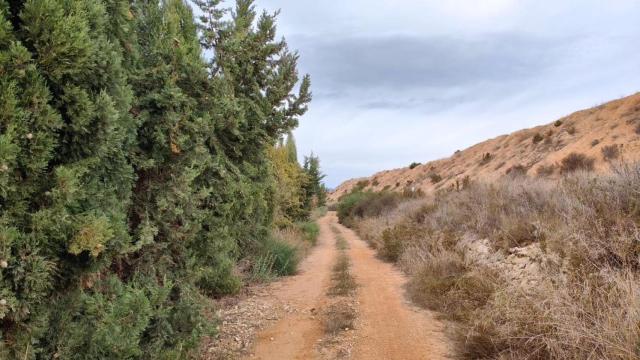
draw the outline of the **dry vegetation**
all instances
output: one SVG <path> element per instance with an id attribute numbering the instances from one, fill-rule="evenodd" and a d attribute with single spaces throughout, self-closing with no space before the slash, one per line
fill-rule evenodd
<path id="1" fill-rule="evenodd" d="M 450 323 L 450 333 L 456 345 L 459 359 L 639 359 L 640 350 L 640 165 L 618 166 L 609 176 L 582 171 L 593 167 L 592 158 L 575 154 L 562 160 L 560 171 L 568 176 L 551 180 L 545 177 L 505 176 L 493 183 L 471 183 L 459 191 L 443 191 L 421 199 L 407 198 L 386 202 L 368 201 L 379 206 L 371 215 L 362 210 L 355 214 L 344 208 L 341 215 L 388 260 L 395 262 L 412 277 L 408 289 L 413 301 L 437 312 Z M 542 176 L 553 172 L 554 168 L 536 172 Z M 352 210 L 362 204 L 351 204 Z"/>
<path id="2" fill-rule="evenodd" d="M 337 227 L 331 225 L 331 229 L 335 236 L 336 240 L 335 246 L 339 253 L 337 260 L 332 270 L 332 284 L 328 291 L 328 296 L 337 297 L 328 308 L 326 312 L 325 329 L 328 334 L 334 336 L 343 331 L 347 331 L 354 328 L 354 323 L 357 317 L 357 313 L 354 301 L 352 297 L 357 287 L 356 282 L 350 272 L 350 259 L 346 251 L 349 248 L 348 243 Z"/>

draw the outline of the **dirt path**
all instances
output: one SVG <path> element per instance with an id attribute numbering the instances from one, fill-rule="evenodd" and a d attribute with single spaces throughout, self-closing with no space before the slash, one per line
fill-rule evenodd
<path id="1" fill-rule="evenodd" d="M 315 348 L 316 342 L 323 337 L 324 333 L 322 323 L 318 315 L 319 311 L 327 301 L 325 294 L 325 290 L 330 280 L 331 268 L 337 251 L 334 245 L 334 237 L 329 227 L 332 219 L 326 216 L 318 220 L 320 227 L 320 233 L 316 247 L 301 265 L 300 274 L 285 280 L 276 285 L 273 293 L 277 300 L 288 303 L 296 310 L 279 321 L 273 326 L 259 333 L 255 345 L 253 359 L 272 359 L 276 360 L 293 359 L 316 359 Z"/>
<path id="2" fill-rule="evenodd" d="M 321 231 L 317 246 L 311 255 L 302 264 L 300 274 L 281 282 L 274 287 L 273 296 L 278 300 L 290 304 L 295 310 L 258 334 L 250 359 L 321 359 L 316 346 L 325 336 L 322 321 L 318 315 L 329 300 L 326 295 L 331 276 L 331 269 L 336 258 L 335 237 L 330 228 L 332 224 L 336 225 L 350 246 L 348 253 L 352 261 L 352 272 L 358 284 L 357 295 L 359 318 L 357 322 L 354 349 L 351 359 L 445 359 L 447 348 L 441 325 L 426 312 L 416 308 L 405 301 L 403 295 L 404 275 L 392 266 L 377 259 L 374 252 L 352 231 L 338 224 L 334 213 L 330 213 L 319 220 Z"/>
<path id="3" fill-rule="evenodd" d="M 349 253 L 353 263 L 352 272 L 360 286 L 358 296 L 360 320 L 358 337 L 353 354 L 353 359 L 445 359 L 447 352 L 446 340 L 443 331 L 443 325 L 428 313 L 408 303 L 403 297 L 406 278 L 399 270 L 375 257 L 375 252 L 350 229 L 341 227 L 342 234 L 351 246 Z"/>

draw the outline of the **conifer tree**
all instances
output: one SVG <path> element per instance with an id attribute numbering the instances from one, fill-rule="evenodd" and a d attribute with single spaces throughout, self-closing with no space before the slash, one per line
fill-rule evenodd
<path id="1" fill-rule="evenodd" d="M 288 132 L 285 144 L 289 161 L 293 163 L 298 163 L 297 154 L 297 149 L 294 136 L 293 136 L 292 132 Z"/>
<path id="2" fill-rule="evenodd" d="M 261 246 L 269 238 L 275 217 L 282 208 L 288 220 L 303 217 L 302 195 L 306 177 L 295 160 L 293 137 L 287 149 L 273 146 L 296 126 L 311 99 L 308 75 L 299 83 L 296 67 L 297 54 L 289 52 L 285 42 L 275 40 L 275 13 L 257 17 L 252 1 L 239 0 L 230 21 L 223 21 L 219 0 L 196 0 L 205 15 L 197 25 L 185 0 L 148 1 L 144 0 L 0 0 L 0 285 L 0 358 L 123 359 L 185 359 L 208 327 L 202 315 L 202 295 L 219 295 L 235 291 L 240 284 L 232 269 L 236 260 Z M 284 198 L 278 183 L 291 185 L 291 198 Z M 214 55 L 208 65 L 202 57 L 203 48 Z"/>
<path id="3" fill-rule="evenodd" d="M 305 156 L 303 168 L 308 178 L 307 184 L 305 188 L 305 208 L 309 209 L 315 206 L 324 206 L 326 203 L 326 189 L 322 181 L 327 176 L 321 173 L 319 157 L 312 153 L 308 156 Z"/>
<path id="4" fill-rule="evenodd" d="M 2 67 L 3 85 L 2 103 L 13 108 L 12 115 L 3 119 L 2 130 L 3 144 L 7 144 L 7 172 L 3 174 L 2 211 L 2 241 L 7 265 L 3 272 L 2 337 L 13 339 L 11 348 L 5 348 L 6 356 L 34 357 L 37 352 L 58 349 L 57 341 L 67 334 L 62 327 L 67 319 L 91 297 L 98 296 L 92 278 L 110 265 L 112 257 L 126 250 L 129 240 L 126 216 L 134 174 L 127 157 L 136 129 L 128 113 L 132 97 L 122 65 L 122 47 L 109 35 L 114 33 L 105 5 L 100 1 L 61 1 L 31 0 L 2 3 L 3 21 Z M 65 340 L 82 342 L 79 336 Z"/>

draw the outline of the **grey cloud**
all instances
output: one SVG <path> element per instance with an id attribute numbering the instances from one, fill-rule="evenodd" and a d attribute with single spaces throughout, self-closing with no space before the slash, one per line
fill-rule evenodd
<path id="1" fill-rule="evenodd" d="M 344 37 L 333 40 L 311 37 L 295 39 L 303 55 L 303 63 L 321 84 L 332 89 L 365 89 L 380 88 L 401 90 L 430 87 L 453 87 L 481 83 L 491 83 L 520 80 L 535 77 L 554 64 L 554 59 L 562 58 L 563 42 L 556 39 L 552 42 L 546 39 L 506 34 L 480 37 L 473 39 L 460 39 L 449 37 L 421 37 L 400 35 L 375 37 Z"/>

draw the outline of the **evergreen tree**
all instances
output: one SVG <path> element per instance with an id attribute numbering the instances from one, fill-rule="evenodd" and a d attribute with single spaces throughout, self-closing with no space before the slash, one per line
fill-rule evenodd
<path id="1" fill-rule="evenodd" d="M 286 140 L 285 145 L 287 152 L 288 158 L 290 162 L 298 164 L 297 151 L 297 149 L 294 136 L 293 136 L 292 132 L 288 132 Z"/>
<path id="2" fill-rule="evenodd" d="M 322 174 L 320 168 L 320 158 L 312 153 L 310 155 L 305 157 L 303 168 L 308 178 L 307 186 L 305 188 L 305 199 L 304 204 L 305 208 L 310 209 L 315 206 L 324 206 L 326 203 L 326 189 L 322 181 L 326 175 Z"/>
<path id="3" fill-rule="evenodd" d="M 97 296 L 93 281 L 87 280 L 108 269 L 112 257 L 126 250 L 130 240 L 126 217 L 134 174 L 127 157 L 137 129 L 128 112 L 132 97 L 122 65 L 123 49 L 111 36 L 115 32 L 106 8 L 101 1 L 16 1 L 0 4 L 3 14 L 2 39 L 2 103 L 13 108 L 12 115 L 4 117 L 2 125 L 3 160 L 8 168 L 3 174 L 1 241 L 7 266 L 3 271 L 2 337 L 12 339 L 12 346 L 4 349 L 6 357 L 31 358 L 44 349 L 53 353 L 66 333 L 52 330 L 61 327 L 89 297 Z"/>
<path id="4" fill-rule="evenodd" d="M 219 295 L 235 291 L 240 283 L 232 271 L 235 261 L 268 241 L 275 217 L 282 215 L 291 221 L 303 216 L 302 191 L 306 177 L 295 159 L 293 137 L 286 149 L 274 147 L 279 138 L 292 131 L 311 98 L 308 75 L 299 82 L 296 68 L 297 55 L 288 51 L 284 40 L 275 41 L 275 13 L 257 17 L 252 1 L 239 0 L 230 21 L 223 21 L 218 0 L 196 0 L 205 14 L 198 25 L 184 0 L 147 1 L 143 0 L 0 0 L 0 251 L 0 358 L 125 359 L 184 359 L 207 328 L 202 312 L 202 295 Z M 202 57 L 203 48 L 214 55 L 208 65 Z M 293 190 L 285 195 L 282 183 Z M 299 83 L 298 95 L 292 92 Z"/>

